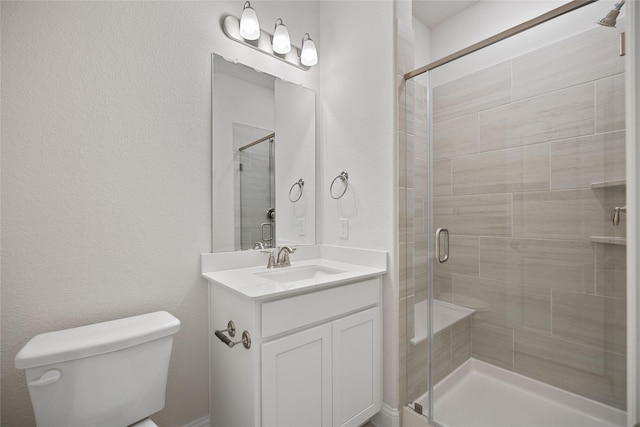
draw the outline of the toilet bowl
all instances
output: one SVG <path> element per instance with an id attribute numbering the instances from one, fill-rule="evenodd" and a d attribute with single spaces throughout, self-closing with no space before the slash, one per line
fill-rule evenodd
<path id="1" fill-rule="evenodd" d="M 158 427 L 148 417 L 164 408 L 167 375 L 173 341 L 173 335 L 179 331 L 180 321 L 167 312 L 161 311 L 142 315 L 37 335 L 22 348 L 14 360 L 16 368 L 25 370 L 27 382 L 37 425 L 41 427 L 98 427 L 117 426 Z"/>

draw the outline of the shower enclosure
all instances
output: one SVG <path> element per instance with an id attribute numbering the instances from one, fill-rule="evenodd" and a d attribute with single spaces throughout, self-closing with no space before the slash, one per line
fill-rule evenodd
<path id="1" fill-rule="evenodd" d="M 625 57 L 620 53 L 624 19 L 619 17 L 616 28 L 579 24 L 580 19 L 593 23 L 602 17 L 602 3 L 579 8 L 478 50 L 471 49 L 459 58 L 442 60 L 406 77 L 402 98 L 401 140 L 405 156 L 401 158 L 400 203 L 401 306 L 404 310 L 406 338 L 401 345 L 403 402 L 435 423 L 446 427 L 575 426 L 624 426 L 626 399 L 626 342 Z"/>

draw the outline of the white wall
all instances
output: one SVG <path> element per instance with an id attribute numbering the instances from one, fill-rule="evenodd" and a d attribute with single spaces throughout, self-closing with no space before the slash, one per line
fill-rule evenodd
<path id="1" fill-rule="evenodd" d="M 33 416 L 23 374 L 12 366 L 15 354 L 28 339 L 38 333 L 162 309 L 175 314 L 183 323 L 176 338 L 170 368 L 166 408 L 154 418 L 159 425 L 178 426 L 208 414 L 207 287 L 200 275 L 199 253 L 211 251 L 211 52 L 218 52 L 311 87 L 317 87 L 317 70 L 304 72 L 226 39 L 219 25 L 223 14 L 240 14 L 242 1 L 206 2 L 2 2 L 2 114 L 1 118 L 2 224 L 2 354 L 2 425 L 33 425 Z M 318 35 L 318 5 L 314 2 L 252 1 L 266 28 L 282 16 L 295 40 L 305 32 Z"/>
<path id="2" fill-rule="evenodd" d="M 319 46 L 325 48 L 325 54 L 320 53 L 320 106 L 318 110 L 320 139 L 318 169 L 318 239 L 321 243 L 390 251 L 390 270 L 383 283 L 384 311 L 384 403 L 397 408 L 398 366 L 398 283 L 396 227 L 397 221 L 396 207 L 395 106 L 394 6 L 392 1 L 322 1 L 320 5 L 320 25 L 322 29 Z M 330 182 L 343 170 L 349 172 L 349 189 L 342 199 L 334 200 L 329 195 Z M 338 237 L 338 218 L 349 218 L 349 240 L 343 240 Z"/>

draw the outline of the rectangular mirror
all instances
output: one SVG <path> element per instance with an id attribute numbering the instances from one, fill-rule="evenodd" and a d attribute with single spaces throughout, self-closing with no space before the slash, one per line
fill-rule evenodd
<path id="1" fill-rule="evenodd" d="M 314 91 L 257 71 L 241 64 L 229 62 L 213 54 L 212 105 L 213 200 L 212 204 L 213 238 L 213 252 L 219 252 L 274 247 L 278 245 L 315 244 L 315 95 Z"/>

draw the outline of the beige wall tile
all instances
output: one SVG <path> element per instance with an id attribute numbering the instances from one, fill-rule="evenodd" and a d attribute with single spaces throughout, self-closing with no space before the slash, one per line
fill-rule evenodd
<path id="1" fill-rule="evenodd" d="M 425 234 L 415 234 L 414 261 L 414 266 L 416 277 L 420 274 L 424 274 L 428 273 L 429 263 L 429 259 L 428 236 Z"/>
<path id="2" fill-rule="evenodd" d="M 517 100 L 569 87 L 624 72 L 624 59 L 618 55 L 618 35 L 621 30 L 604 31 L 599 27 L 595 27 L 591 30 L 560 41 L 513 59 L 513 99 Z"/>
<path id="3" fill-rule="evenodd" d="M 462 235 L 511 236 L 511 194 L 493 194 L 489 195 L 457 196 L 433 198 L 434 228 L 443 227 L 447 228 L 451 234 Z"/>
<path id="4" fill-rule="evenodd" d="M 449 240 L 450 254 L 449 260 L 443 264 L 436 263 L 434 266 L 434 271 L 436 274 L 455 273 L 471 276 L 478 276 L 479 272 L 479 241 L 478 237 L 457 236 L 451 235 Z"/>
<path id="5" fill-rule="evenodd" d="M 516 192 L 549 189 L 549 144 L 534 144 L 536 145 L 499 150 L 460 157 L 452 159 L 452 178 L 453 195 L 459 195 Z"/>
<path id="6" fill-rule="evenodd" d="M 626 360 L 625 356 L 543 335 L 521 330 L 515 330 L 515 346 L 514 363 L 516 372 L 598 401 L 624 409 L 626 404 Z"/>
<path id="7" fill-rule="evenodd" d="M 626 353 L 626 307 L 625 300 L 581 293 L 554 290 L 552 307 L 553 325 L 553 336 L 586 345 L 621 354 Z"/>
<path id="8" fill-rule="evenodd" d="M 516 284 L 523 284 L 555 289 L 586 292 L 594 292 L 594 256 L 591 242 L 574 241 L 497 238 L 481 237 L 480 242 L 480 276 L 497 280 L 505 281 Z"/>
<path id="9" fill-rule="evenodd" d="M 481 112 L 479 116 L 480 151 L 485 151 L 532 144 L 585 135 L 594 133 L 595 124 L 594 101 L 594 83 L 586 84 L 528 99 Z"/>
<path id="10" fill-rule="evenodd" d="M 426 198 L 428 195 L 428 164 L 427 160 L 422 159 L 415 157 L 413 161 L 414 184 L 415 192 L 415 197 L 422 198 Z"/>
<path id="11" fill-rule="evenodd" d="M 434 97 L 433 107 L 434 111 L 434 122 L 438 122 L 496 106 L 508 103 L 511 99 L 511 61 L 506 61 L 448 83 L 435 87 L 433 91 Z"/>
<path id="12" fill-rule="evenodd" d="M 414 232 L 417 234 L 425 234 L 427 225 L 427 198 L 416 197 L 414 200 Z"/>
<path id="13" fill-rule="evenodd" d="M 403 80 L 399 92 L 399 103 L 398 107 L 399 111 L 399 116 L 398 127 L 400 132 L 404 132 L 410 134 L 414 134 L 414 100 L 415 82 L 412 80 L 407 81 Z"/>
<path id="14" fill-rule="evenodd" d="M 434 159 L 440 159 L 474 153 L 477 153 L 479 149 L 478 141 L 478 113 L 473 113 L 453 119 L 434 123 L 433 128 L 433 151 Z"/>
<path id="15" fill-rule="evenodd" d="M 453 303 L 463 306 L 470 298 L 475 301 L 479 301 L 483 305 L 489 308 L 480 310 L 474 313 L 474 320 L 507 326 L 507 299 L 506 282 L 497 281 L 489 279 L 453 274 Z"/>
<path id="16" fill-rule="evenodd" d="M 473 319 L 472 324 L 472 357 L 495 365 L 509 370 L 513 370 L 513 329 L 502 326 Z"/>
<path id="17" fill-rule="evenodd" d="M 418 138 L 426 142 L 428 133 L 428 129 L 427 125 L 428 121 L 427 108 L 427 88 L 416 81 L 414 91 L 414 123 L 413 134 Z"/>
<path id="18" fill-rule="evenodd" d="M 471 357 L 471 316 L 455 323 L 451 328 L 451 338 L 452 360 L 452 370 L 454 370 Z"/>
<path id="19" fill-rule="evenodd" d="M 433 360 L 432 368 L 433 378 L 433 384 L 436 384 L 452 371 L 452 358 L 451 335 L 451 328 L 447 328 L 434 335 Z"/>
<path id="20" fill-rule="evenodd" d="M 406 402 L 407 378 L 407 355 L 408 338 L 407 319 L 407 310 L 409 309 L 413 312 L 413 302 L 411 308 L 407 307 L 408 302 L 408 298 L 402 298 L 399 301 L 398 313 L 399 311 L 399 332 L 398 336 L 399 356 L 399 373 L 400 377 L 399 380 L 401 400 Z"/>
<path id="21" fill-rule="evenodd" d="M 521 286 L 508 284 L 507 287 L 507 325 L 514 328 L 528 330 L 550 335 L 551 333 L 551 290 L 546 288 L 524 285 Z"/>
<path id="22" fill-rule="evenodd" d="M 626 354 L 626 335 L 627 329 L 626 324 L 627 320 L 626 313 L 626 299 L 622 298 L 615 298 L 605 297 L 605 305 L 604 309 L 605 325 L 604 331 L 605 339 L 605 349 L 622 355 Z"/>
<path id="23" fill-rule="evenodd" d="M 440 159 L 434 161 L 433 169 L 433 175 L 434 185 L 433 194 L 435 197 L 452 195 L 452 187 L 451 164 L 451 159 Z"/>
<path id="24" fill-rule="evenodd" d="M 620 74 L 596 82 L 596 132 L 607 132 L 625 129 L 625 78 L 624 74 Z"/>
<path id="25" fill-rule="evenodd" d="M 399 268 L 400 290 L 400 298 L 405 298 L 414 294 L 414 243 L 399 243 Z"/>
<path id="26" fill-rule="evenodd" d="M 407 369 L 410 374 L 407 375 L 407 397 L 410 401 L 416 399 L 426 392 L 428 388 L 428 354 L 429 350 L 428 345 L 428 340 L 426 340 L 416 345 L 409 344 L 407 348 Z"/>
<path id="27" fill-rule="evenodd" d="M 414 190 L 411 188 L 399 188 L 398 195 L 398 215 L 399 239 L 400 243 L 413 242 L 414 236 Z"/>
<path id="28" fill-rule="evenodd" d="M 592 183 L 607 181 L 621 180 L 625 178 L 625 131 L 593 135 L 561 141 L 557 141 L 550 144 L 551 190 L 585 188 L 589 188 Z"/>
<path id="29" fill-rule="evenodd" d="M 585 190 L 569 190 L 546 192 L 540 192 L 518 193 L 513 195 L 513 237 L 544 239 L 578 239 L 589 240 L 590 235 L 603 235 L 608 226 L 603 208 L 591 189 Z"/>
<path id="30" fill-rule="evenodd" d="M 413 164 L 414 152 L 413 141 L 414 137 L 404 132 L 398 132 L 398 186 L 403 187 L 412 188 L 414 179 L 413 172 Z"/>
<path id="31" fill-rule="evenodd" d="M 594 234 L 598 235 L 614 237 L 626 237 L 626 224 L 627 216 L 623 212 L 620 217 L 620 222 L 618 226 L 613 225 L 612 220 L 615 206 L 626 206 L 626 189 L 623 185 L 618 187 L 598 188 L 592 190 L 599 203 L 601 208 L 600 219 L 594 218 L 597 225 L 594 222 Z M 600 232 L 603 234 L 595 234 Z"/>
<path id="32" fill-rule="evenodd" d="M 596 264 L 596 293 L 599 295 L 621 298 L 626 298 L 626 246 L 622 245 L 599 244 L 595 244 Z"/>
<path id="33" fill-rule="evenodd" d="M 475 320 L 497 324 L 507 327 L 537 331 L 548 335 L 551 334 L 551 291 L 545 288 L 523 285 L 516 285 L 505 282 L 482 278 L 465 276 L 453 274 L 453 303 L 467 307 L 470 300 L 476 305 L 469 308 L 483 307 L 474 313 Z"/>
<path id="34" fill-rule="evenodd" d="M 433 295 L 434 299 L 435 299 L 451 303 L 453 303 L 453 281 L 451 273 L 434 273 L 434 282 Z"/>

